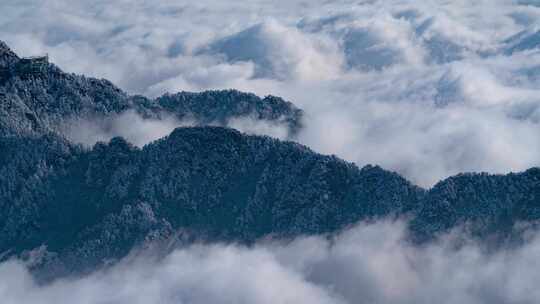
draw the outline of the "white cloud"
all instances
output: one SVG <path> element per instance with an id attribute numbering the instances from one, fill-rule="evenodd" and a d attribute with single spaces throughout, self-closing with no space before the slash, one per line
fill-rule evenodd
<path id="1" fill-rule="evenodd" d="M 493 0 L 489 1 L 310 1 L 292 0 L 275 5 L 275 1 L 257 0 L 238 2 L 204 0 L 199 2 L 130 0 L 102 1 L 32 0 L 3 0 L 0 4 L 0 37 L 23 56 L 49 52 L 54 62 L 67 71 L 108 78 L 130 92 L 156 96 L 169 91 L 235 88 L 263 95 L 278 95 L 295 103 L 306 111 L 305 128 L 296 139 L 320 152 L 334 154 L 362 165 L 372 162 L 397 171 L 421 185 L 430 186 L 439 179 L 464 171 L 484 171 L 502 173 L 540 165 L 540 45 L 538 41 L 540 9 L 538 1 Z M 454 251 L 447 241 L 416 249 L 403 241 L 403 223 L 382 223 L 353 227 L 331 242 L 320 237 L 298 239 L 286 244 L 263 242 L 249 248 L 231 245 L 198 245 L 176 250 L 160 262 L 143 257 L 128 259 L 108 270 L 73 279 L 65 279 L 46 286 L 37 285 L 22 265 L 15 261 L 0 264 L 0 298 L 3 303 L 331 303 L 538 303 L 540 239 L 535 238 L 521 248 L 486 254 L 473 243 Z M 103 120 L 70 122 L 67 135 L 88 145 L 122 135 L 138 146 L 168 134 L 174 127 L 193 124 L 166 117 L 160 120 L 144 119 L 132 112 Z M 228 125 L 246 132 L 285 138 L 284 128 L 245 117 L 231 120 Z"/>
<path id="2" fill-rule="evenodd" d="M 44 303 L 139 303 L 326 303 L 379 303 L 383 304 L 402 303 L 418 304 L 437 303 L 445 304 L 462 303 L 474 304 L 489 303 L 538 303 L 540 295 L 536 288 L 540 271 L 537 258 L 540 253 L 540 239 L 530 239 L 523 247 L 486 253 L 471 241 L 456 249 L 452 235 L 447 236 L 439 242 L 423 247 L 413 247 L 404 240 L 404 222 L 379 222 L 371 224 L 363 224 L 342 233 L 331 240 L 321 237 L 300 238 L 287 243 L 265 241 L 248 248 L 243 246 L 219 244 L 209 245 L 195 245 L 178 249 L 162 259 L 153 259 L 145 253 L 135 254 L 109 269 L 77 278 L 65 278 L 46 285 L 37 285 L 21 262 L 11 261 L 0 264 L 0 297 L 5 304 Z"/>
<path id="3" fill-rule="evenodd" d="M 177 127 L 188 126 L 195 125 L 191 120 L 180 121 L 171 116 L 164 116 L 160 119 L 154 118 L 144 118 L 132 110 L 127 112 L 109 117 L 104 118 L 77 120 L 69 121 L 64 125 L 60 127 L 62 133 L 73 142 L 80 143 L 89 147 L 93 146 L 97 141 L 107 142 L 114 137 L 120 136 L 137 146 L 141 147 L 150 142 L 168 135 Z"/>
<path id="4" fill-rule="evenodd" d="M 270 0 L 255 0 L 233 3 L 209 0 L 195 3 L 184 1 L 72 1 L 4 0 L 0 5 L 4 17 L 0 22 L 0 36 L 24 56 L 47 51 L 64 70 L 108 78 L 130 92 L 156 96 L 169 91 L 235 88 L 263 95 L 271 94 L 283 97 L 301 106 L 308 115 L 306 127 L 297 140 L 320 152 L 332 153 L 359 164 L 375 163 L 399 172 L 421 185 L 428 186 L 443 178 L 461 171 L 483 171 L 503 173 L 540 165 L 540 51 L 535 34 L 539 28 L 540 9 L 534 1 L 384 1 L 288 1 L 277 6 Z"/>
<path id="5" fill-rule="evenodd" d="M 248 134 L 260 135 L 264 135 L 284 140 L 288 139 L 289 135 L 289 130 L 286 123 L 279 120 L 274 122 L 262 120 L 255 119 L 250 117 L 239 117 L 230 119 L 227 123 L 227 126 Z"/>
<path id="6" fill-rule="evenodd" d="M 223 54 L 227 60 L 234 62 L 242 61 L 255 63 L 255 77 L 272 78 L 279 80 L 313 80 L 330 78 L 338 73 L 341 66 L 341 59 L 336 50 L 317 37 L 308 37 L 294 27 L 287 27 L 274 20 L 270 19 L 224 39 L 218 41 L 212 45 L 208 51 L 218 55 Z"/>
<path id="7" fill-rule="evenodd" d="M 107 142 L 116 137 L 122 137 L 136 146 L 141 147 L 151 142 L 169 135 L 175 128 L 196 126 L 201 124 L 195 119 L 188 116 L 180 121 L 171 114 L 164 113 L 160 113 L 159 117 L 150 117 L 146 118 L 131 110 L 124 112 L 107 117 L 76 119 L 70 120 L 58 127 L 59 131 L 68 139 L 73 142 L 78 143 L 90 148 L 97 142 Z M 289 129 L 286 121 L 282 120 L 270 121 L 257 119 L 250 116 L 241 116 L 237 117 L 230 117 L 225 126 L 236 129 L 247 134 L 260 135 L 265 135 L 284 140 L 289 139 Z M 222 125 L 218 122 L 211 122 L 210 125 Z"/>

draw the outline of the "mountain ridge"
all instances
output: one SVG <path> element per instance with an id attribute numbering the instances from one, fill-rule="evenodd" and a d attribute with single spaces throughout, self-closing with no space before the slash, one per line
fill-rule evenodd
<path id="1" fill-rule="evenodd" d="M 0 70 L 0 97 L 2 101 L 0 109 L 0 131 L 2 136 L 49 132 L 63 133 L 63 123 L 70 120 L 89 120 L 114 116 L 133 110 L 144 119 L 160 119 L 165 115 L 171 115 L 180 120 L 188 119 L 196 125 L 226 125 L 231 119 L 244 118 L 253 119 L 283 126 L 288 130 L 289 136 L 294 136 L 302 127 L 303 112 L 291 103 L 275 96 L 268 96 L 261 98 L 251 93 L 245 93 L 235 90 L 207 91 L 198 93 L 184 92 L 164 95 L 155 99 L 151 99 L 141 95 L 129 95 L 106 79 L 99 79 L 66 73 L 52 63 L 48 63 L 40 73 L 26 75 L 14 68 L 21 60 L 3 41 L 0 45 Z"/>
<path id="2" fill-rule="evenodd" d="M 5 212 L 1 214 L 0 252 L 12 251 L 6 257 L 15 255 L 24 256 L 40 248 L 47 248 L 44 260 L 34 265 L 36 270 L 59 275 L 92 269 L 108 260 L 121 258 L 144 242 L 176 239 L 178 231 L 184 231 L 180 236 L 198 240 L 250 243 L 269 236 L 279 239 L 338 232 L 360 221 L 392 217 L 410 217 L 410 235 L 422 244 L 467 222 L 478 225 L 471 231 L 481 238 L 496 236 L 498 240 L 511 239 L 516 224 L 521 221 L 534 223 L 540 216 L 540 168 L 506 175 L 464 174 L 449 178 L 430 190 L 415 186 L 397 174 L 369 165 L 362 168 L 332 156 L 320 155 L 297 143 L 281 141 L 267 137 L 245 135 L 235 130 L 218 127 L 185 127 L 176 129 L 170 135 L 138 149 L 120 137 L 106 143 L 98 143 L 90 150 L 80 148 L 55 135 L 26 138 L 4 138 L 0 144 L 0 151 L 12 151 L 7 155 L 1 154 L 0 196 Z M 501 198 L 495 193 L 491 198 L 474 186 L 480 182 L 510 194 Z"/>
<path id="3" fill-rule="evenodd" d="M 523 231 L 515 228 L 523 222 L 526 228 L 535 228 L 540 217 L 540 167 L 505 175 L 461 174 L 442 180 L 430 189 L 420 188 L 396 173 L 371 165 L 362 168 L 333 156 L 319 154 L 300 144 L 268 137 L 247 135 L 233 129 L 208 125 L 217 122 L 222 125 L 230 118 L 245 117 L 286 125 L 291 136 L 301 129 L 302 111 L 290 103 L 273 96 L 262 98 L 233 90 L 169 94 L 153 100 L 140 96 L 130 96 L 108 81 L 67 74 L 49 64 L 45 73 L 24 78 L 14 75 L 0 82 L 0 217 L 0 256 L 3 260 L 16 257 L 31 260 L 30 267 L 43 278 L 51 278 L 93 270 L 126 256 L 131 250 L 146 243 L 174 240 L 236 242 L 249 244 L 266 237 L 285 239 L 305 235 L 334 234 L 360 221 L 407 217 L 412 241 L 417 244 L 428 242 L 458 227 L 467 225 L 473 238 L 504 244 L 520 238 Z M 143 117 L 158 119 L 162 110 L 182 118 L 189 115 L 198 119 L 201 126 L 176 128 L 168 135 L 139 148 L 119 137 L 87 147 L 73 143 L 57 129 L 57 124 L 67 119 L 84 119 L 93 115 L 113 116 L 131 109 Z M 11 64 L 21 59 L 0 43 L 0 59 Z"/>

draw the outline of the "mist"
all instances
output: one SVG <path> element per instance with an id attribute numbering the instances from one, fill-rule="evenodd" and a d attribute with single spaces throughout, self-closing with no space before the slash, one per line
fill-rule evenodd
<path id="1" fill-rule="evenodd" d="M 405 239 L 405 222 L 382 221 L 369 224 L 361 224 L 331 238 L 321 237 L 302 237 L 289 242 L 266 240 L 249 247 L 232 244 L 198 244 L 177 249 L 162 259 L 155 258 L 151 253 L 135 252 L 114 266 L 82 277 L 60 279 L 46 285 L 38 285 L 26 269 L 23 262 L 14 260 L 0 264 L 0 297 L 5 304 L 44 303 L 172 303 L 349 303 L 444 303 L 538 303 L 540 295 L 536 287 L 540 274 L 540 265 L 537 258 L 540 253 L 540 239 L 534 236 L 521 247 L 488 253 L 471 240 L 458 247 L 454 246 L 457 234 L 449 234 L 432 244 L 422 247 L 411 246 Z"/>
<path id="2" fill-rule="evenodd" d="M 62 124 L 59 128 L 60 133 L 72 142 L 80 144 L 89 148 L 93 147 L 97 142 L 107 142 L 116 137 L 122 137 L 131 143 L 140 148 L 149 143 L 169 135 L 174 129 L 182 127 L 192 127 L 202 124 L 195 119 L 187 117 L 183 119 L 178 119 L 171 114 L 163 113 L 157 117 L 152 117 L 146 118 L 134 111 L 130 110 L 125 112 L 107 117 L 74 119 L 68 121 Z M 232 117 L 223 125 L 217 122 L 211 122 L 207 125 L 223 126 L 236 129 L 246 134 L 255 135 L 268 136 L 284 140 L 290 139 L 288 127 L 285 121 L 269 121 L 257 119 L 249 116 Z"/>
<path id="3" fill-rule="evenodd" d="M 272 94 L 290 100 L 306 112 L 305 129 L 294 139 L 322 153 L 335 154 L 358 165 L 377 164 L 400 173 L 417 184 L 428 187 L 443 178 L 465 171 L 483 171 L 493 173 L 506 173 L 540 165 L 540 39 L 538 34 L 540 9 L 535 1 L 398 1 L 288 1 L 277 6 L 271 1 L 255 0 L 240 4 L 211 1 L 194 3 L 183 1 L 168 2 L 128 1 L 98 2 L 54 0 L 48 2 L 7 0 L 0 4 L 4 17 L 0 23 L 0 36 L 21 55 L 50 54 L 52 61 L 67 71 L 110 79 L 128 92 L 155 97 L 167 92 L 230 88 L 253 92 L 262 96 Z M 166 132 L 160 131 L 137 140 L 137 146 Z M 164 130 L 170 130 L 169 124 L 165 123 Z"/>
<path id="4" fill-rule="evenodd" d="M 67 72 L 109 79 L 130 94 L 142 94 L 151 98 L 170 92 L 233 88 L 262 96 L 275 95 L 291 101 L 305 112 L 302 130 L 291 139 L 284 124 L 241 117 L 230 119 L 226 126 L 248 133 L 298 141 L 317 152 L 336 155 L 359 166 L 373 163 L 397 172 L 421 187 L 430 187 L 443 178 L 462 172 L 475 171 L 506 173 L 540 166 L 540 2 L 531 0 L 413 1 L 292 0 L 278 3 L 269 0 L 231 1 L 165 1 L 1 0 L 0 35 L 21 57 L 49 53 L 51 61 Z M 453 232 L 426 246 L 412 246 L 406 239 L 406 222 L 383 221 L 359 224 L 331 238 L 324 236 L 300 237 L 290 241 L 262 240 L 249 247 L 236 244 L 197 244 L 177 248 L 163 258 L 139 249 L 113 266 L 78 277 L 62 278 L 44 285 L 35 281 L 25 261 L 14 259 L 0 263 L 0 300 L 4 304 L 122 303 L 304 303 L 451 304 L 540 303 L 540 237 L 533 233 L 522 246 L 489 252 L 470 239 L 455 247 L 460 231 Z M 159 118 L 145 118 L 132 111 L 110 117 L 69 121 L 60 127 L 66 138 L 89 147 L 120 135 L 138 147 L 168 135 L 174 128 L 194 125 L 198 122 L 164 115 Z"/>
<path id="5" fill-rule="evenodd" d="M 144 118 L 134 111 L 128 111 L 123 113 L 114 115 L 110 117 L 90 119 L 92 118 L 71 120 L 67 122 L 60 127 L 60 131 L 70 140 L 88 147 L 92 147 L 96 142 L 107 142 L 114 137 L 123 137 L 131 143 L 139 147 L 141 147 L 153 141 L 168 135 L 177 127 L 188 126 L 194 125 L 194 122 L 187 120 L 181 121 L 169 115 L 159 118 Z"/>

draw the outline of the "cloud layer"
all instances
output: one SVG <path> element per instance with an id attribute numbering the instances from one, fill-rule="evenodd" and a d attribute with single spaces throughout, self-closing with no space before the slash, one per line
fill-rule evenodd
<path id="1" fill-rule="evenodd" d="M 56 63 L 68 71 L 108 78 L 130 92 L 155 96 L 169 91 L 235 88 L 263 95 L 270 94 L 281 96 L 294 102 L 307 112 L 306 128 L 297 140 L 320 152 L 334 154 L 359 164 L 375 163 L 397 171 L 421 185 L 428 186 L 440 179 L 464 171 L 483 171 L 502 173 L 540 165 L 540 33 L 540 9 L 535 1 L 399 1 L 288 1 L 279 5 L 267 0 L 253 0 L 242 4 L 208 0 L 195 3 L 184 1 L 72 1 L 4 0 L 0 5 L 4 17 L 0 22 L 0 39 L 6 40 L 19 54 L 26 55 L 48 52 Z"/>
<path id="2" fill-rule="evenodd" d="M 88 147 L 92 147 L 96 142 L 107 142 L 114 137 L 120 136 L 124 138 L 134 145 L 141 147 L 148 143 L 168 135 L 177 127 L 195 125 L 190 121 L 181 121 L 171 116 L 165 116 L 160 119 L 154 118 L 144 118 L 134 111 L 128 111 L 120 114 L 98 119 L 79 119 L 68 121 L 60 127 L 61 131 L 67 138 L 73 142 L 82 144 Z"/>
<path id="3" fill-rule="evenodd" d="M 80 303 L 84 304 L 107 303 L 306 303 L 314 304 L 375 303 L 387 304 L 460 303 L 476 304 L 485 303 L 538 303 L 540 295 L 536 287 L 540 274 L 540 266 L 537 258 L 540 253 L 540 238 L 532 239 L 522 248 L 487 254 L 471 242 L 456 250 L 451 236 L 424 248 L 411 247 L 403 240 L 404 224 L 400 222 L 380 222 L 371 224 L 363 224 L 349 230 L 330 240 L 320 237 L 301 238 L 288 243 L 262 242 L 250 248 L 232 245 L 196 245 L 176 250 L 163 259 L 152 259 L 142 254 L 134 255 L 108 270 L 101 271 L 79 278 L 63 279 L 48 285 L 37 285 L 20 262 L 12 261 L 0 264 L 0 297 L 5 304 L 41 303 L 46 304 Z"/>
<path id="4" fill-rule="evenodd" d="M 271 0 L 229 1 L 159 1 L 137 0 L 96 1 L 70 0 L 3 0 L 0 4 L 0 36 L 22 56 L 48 52 L 54 62 L 67 71 L 108 78 L 129 92 L 157 96 L 168 91 L 234 88 L 264 95 L 278 95 L 294 102 L 306 112 L 305 128 L 295 139 L 319 152 L 334 154 L 360 165 L 374 163 L 396 171 L 426 187 L 445 177 L 464 171 L 508 172 L 540 165 L 540 5 L 538 1 L 493 0 L 489 1 L 350 1 L 309 1 L 291 0 L 278 4 Z M 43 286 L 36 284 L 20 260 L 0 263 L 0 298 L 3 303 L 269 303 L 416 303 L 539 303 L 540 239 L 535 236 L 520 248 L 487 253 L 473 243 L 454 249 L 451 236 L 423 248 L 412 247 L 403 240 L 404 222 L 382 222 L 359 225 L 330 240 L 322 237 L 300 238 L 288 243 L 264 241 L 250 247 L 222 244 L 196 245 L 176 250 L 162 260 L 155 260 L 142 253 L 130 256 L 114 267 L 78 278 L 65 279 Z M 175 126 L 191 124 L 173 119 L 146 120 L 131 112 L 100 121 L 79 121 L 69 125 L 71 139 L 88 144 L 122 135 L 139 147 L 170 132 Z M 285 138 L 287 131 L 266 123 L 245 118 L 231 120 L 228 125 L 243 131 Z"/>
<path id="5" fill-rule="evenodd" d="M 151 142 L 169 135 L 175 128 L 199 126 L 202 123 L 192 118 L 178 119 L 171 114 L 161 113 L 159 118 L 147 118 L 143 117 L 135 111 L 130 110 L 119 114 L 114 114 L 107 117 L 95 118 L 75 119 L 67 121 L 60 126 L 59 130 L 66 138 L 75 143 L 81 144 L 89 148 L 93 147 L 98 142 L 108 142 L 114 137 L 123 137 L 129 142 L 139 147 L 142 147 Z M 275 121 L 261 120 L 249 116 L 229 118 L 225 126 L 236 129 L 247 134 L 265 135 L 284 140 L 289 139 L 289 130 L 286 124 L 279 120 Z M 222 123 L 216 121 L 208 123 L 211 125 L 222 126 Z"/>

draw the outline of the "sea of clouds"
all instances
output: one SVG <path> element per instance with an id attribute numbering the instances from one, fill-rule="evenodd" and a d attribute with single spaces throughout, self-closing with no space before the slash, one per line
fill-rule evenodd
<path id="1" fill-rule="evenodd" d="M 525 246 L 511 250 L 487 253 L 472 242 L 455 249 L 452 235 L 438 242 L 421 248 L 409 245 L 404 239 L 406 225 L 402 222 L 384 222 L 361 224 L 342 233 L 334 238 L 314 237 L 301 238 L 285 243 L 266 241 L 250 247 L 221 244 L 196 245 L 177 249 L 163 259 L 155 259 L 150 255 L 139 253 L 125 259 L 111 268 L 77 278 L 65 278 L 46 285 L 37 284 L 21 262 L 11 261 L 0 264 L 0 298 L 3 304 L 62 304 L 66 303 L 95 304 L 136 304 L 159 303 L 163 304 L 250 303 L 369 304 L 489 304 L 515 303 L 526 304 L 540 303 L 540 292 L 537 287 L 540 276 L 539 268 L 540 238 L 532 238 Z"/>
<path id="2" fill-rule="evenodd" d="M 1 4 L 0 37 L 22 55 L 49 53 L 53 61 L 66 71 L 108 78 L 129 92 L 157 96 L 165 92 L 227 88 L 234 88 L 263 95 L 272 94 L 290 100 L 306 111 L 306 128 L 294 139 L 322 153 L 335 154 L 358 165 L 377 164 L 400 173 L 419 185 L 429 187 L 441 179 L 463 171 L 483 171 L 498 173 L 523 170 L 540 164 L 540 5 L 538 1 L 491 0 L 487 1 L 349 1 L 285 1 L 253 0 L 240 2 L 220 1 L 169 1 L 125 0 L 106 1 L 26 0 L 3 0 Z M 257 128 L 256 133 L 266 133 L 272 128 Z"/>
<path id="3" fill-rule="evenodd" d="M 155 97 L 165 92 L 230 88 L 285 97 L 306 111 L 305 129 L 294 139 L 322 153 L 331 153 L 361 165 L 372 163 L 397 171 L 426 188 L 443 178 L 464 171 L 510 172 L 540 165 L 540 2 L 503 0 L 477 1 L 347 1 L 252 0 L 244 1 L 46 0 L 1 0 L 0 37 L 22 55 L 49 53 L 53 61 L 66 71 L 107 78 L 129 92 Z M 0 263 L 0 303 L 314 303 L 472 303 L 539 303 L 540 238 L 534 237 L 520 248 L 487 253 L 472 242 L 455 249 L 449 235 L 439 242 L 421 248 L 410 246 L 404 239 L 404 222 L 381 222 L 357 226 L 330 240 L 323 237 L 300 238 L 288 243 L 261 242 L 251 247 L 224 244 L 198 245 L 178 249 L 160 261 L 139 255 L 127 258 L 114 267 L 79 278 L 62 279 L 44 286 L 37 284 L 20 261 Z M 131 112 L 99 123 L 78 122 L 71 135 L 88 144 L 120 134 L 139 146 L 167 134 L 175 126 L 189 124 L 172 119 L 144 120 Z M 247 132 L 286 138 L 285 130 L 247 119 L 236 119 L 229 125 Z"/>

